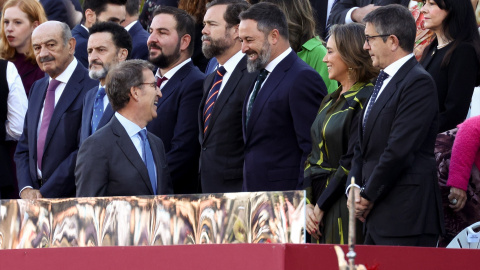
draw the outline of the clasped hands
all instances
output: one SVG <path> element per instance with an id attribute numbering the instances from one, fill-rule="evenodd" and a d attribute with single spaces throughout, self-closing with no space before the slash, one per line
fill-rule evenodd
<path id="1" fill-rule="evenodd" d="M 354 189 L 355 199 L 355 217 L 359 219 L 360 221 L 365 222 L 366 218 L 368 215 L 373 206 L 373 203 L 364 198 L 360 196 L 360 189 L 357 187 L 350 187 Z M 352 196 L 349 196 L 347 202 L 347 207 L 350 208 Z"/>

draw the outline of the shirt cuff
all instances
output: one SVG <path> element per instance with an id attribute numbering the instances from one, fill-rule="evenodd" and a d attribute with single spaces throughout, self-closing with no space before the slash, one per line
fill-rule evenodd
<path id="1" fill-rule="evenodd" d="M 34 189 L 33 188 L 32 186 L 25 186 L 25 187 L 21 189 L 19 193 L 19 197 L 21 198 L 21 196 L 20 196 L 23 190 L 27 189 L 28 188 Z"/>
<path id="2" fill-rule="evenodd" d="M 354 7 L 350 9 L 347 13 L 345 19 L 345 24 L 349 24 L 354 22 L 352 18 L 351 19 L 351 15 L 355 9 L 359 8 L 360 7 Z"/>
<path id="3" fill-rule="evenodd" d="M 349 191 L 351 187 L 356 187 L 360 189 L 360 186 L 356 184 L 349 184 L 351 185 L 347 186 L 345 193 L 345 194 L 347 197 L 348 199 L 349 195 Z"/>

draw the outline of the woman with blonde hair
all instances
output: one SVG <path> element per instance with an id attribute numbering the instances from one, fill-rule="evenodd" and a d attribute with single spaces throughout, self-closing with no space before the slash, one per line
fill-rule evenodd
<path id="1" fill-rule="evenodd" d="M 31 40 L 31 34 L 36 27 L 47 20 L 43 6 L 36 0 L 9 0 L 4 4 L 1 19 L 0 57 L 6 60 L 13 62 L 21 77 L 27 96 L 33 82 L 45 76 L 44 73 L 37 65 L 33 51 Z"/>

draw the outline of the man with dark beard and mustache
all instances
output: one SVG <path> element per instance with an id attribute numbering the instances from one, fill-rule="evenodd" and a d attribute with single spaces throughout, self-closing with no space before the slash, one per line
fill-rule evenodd
<path id="1" fill-rule="evenodd" d="M 287 23 L 285 15 L 276 5 L 268 3 L 260 3 L 252 6 L 240 14 L 239 35 L 242 41 L 242 51 L 248 56 L 247 67 L 249 71 L 260 71 L 257 81 L 252 86 L 245 100 L 243 110 L 243 130 L 245 146 L 243 191 L 279 191 L 301 189 L 303 182 L 304 166 L 307 156 L 311 151 L 310 129 L 323 98 L 327 93 L 327 89 L 320 75 L 312 68 L 298 57 L 296 53 L 290 48 Z"/>
<path id="2" fill-rule="evenodd" d="M 123 27 L 115 23 L 107 22 L 95 23 L 90 29 L 90 34 L 87 47 L 89 66 L 89 74 L 90 78 L 100 81 L 99 85 L 88 91 L 84 100 L 82 115 L 82 124 L 80 136 L 80 144 L 92 134 L 109 122 L 114 113 L 110 105 L 105 89 L 105 79 L 109 71 L 120 62 L 124 61 L 129 58 L 132 47 L 131 37 Z"/>
<path id="3" fill-rule="evenodd" d="M 174 192 L 176 194 L 186 194 L 199 192 L 198 172 L 198 161 L 200 149 L 198 138 L 197 112 L 202 96 L 202 87 L 205 76 L 191 61 L 195 28 L 194 19 L 184 11 L 176 8 L 162 6 L 155 10 L 150 28 L 150 35 L 147 43 L 149 50 L 149 61 L 159 68 L 156 73 L 157 83 L 161 90 L 163 97 L 158 101 L 157 118 L 148 124 L 147 129 L 154 134 L 161 138 L 164 144 L 168 165 L 170 169 Z"/>
<path id="4" fill-rule="evenodd" d="M 200 154 L 200 173 L 202 192 L 209 193 L 240 192 L 242 187 L 243 179 L 243 151 L 244 145 L 242 131 L 242 109 L 244 100 L 249 89 L 257 77 L 258 72 L 249 73 L 247 69 L 247 57 L 241 51 L 241 43 L 239 37 L 238 28 L 240 21 L 237 15 L 248 8 L 248 4 L 241 0 L 215 0 L 207 4 L 207 9 L 204 20 L 202 51 L 207 58 L 216 57 L 219 64 L 217 71 L 206 77 L 203 88 L 204 94 L 200 104 L 198 120 L 201 146 L 203 150 Z"/>

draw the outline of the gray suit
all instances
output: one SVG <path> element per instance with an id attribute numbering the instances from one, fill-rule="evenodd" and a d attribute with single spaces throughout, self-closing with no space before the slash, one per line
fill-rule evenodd
<path id="1" fill-rule="evenodd" d="M 117 196 L 154 195 L 147 169 L 142 159 L 124 128 L 115 116 L 114 116 L 110 122 L 84 141 L 79 151 L 75 170 L 76 197 Z M 173 190 L 162 141 L 157 137 L 149 132 L 148 138 L 152 151 L 155 162 L 157 175 L 157 195 L 162 194 L 172 194 Z"/>

